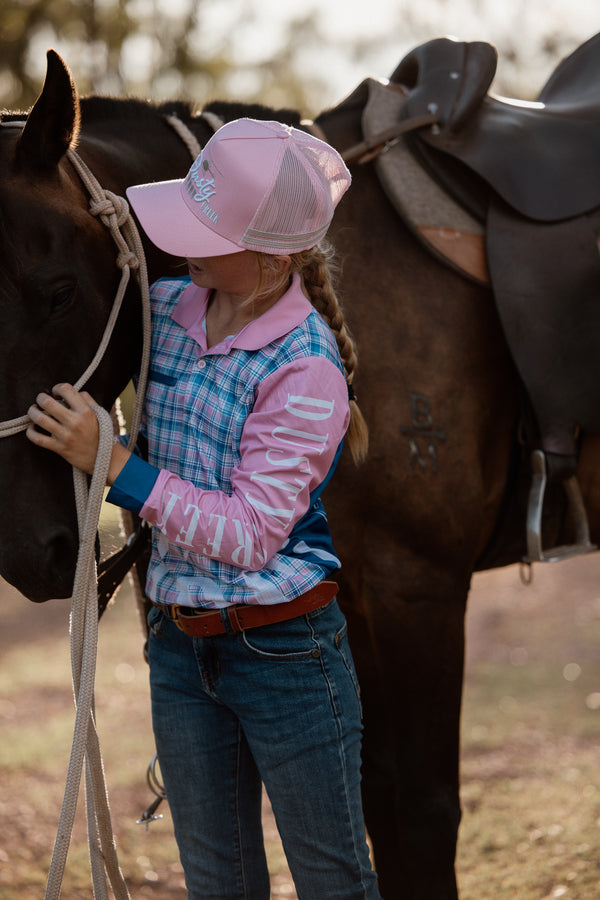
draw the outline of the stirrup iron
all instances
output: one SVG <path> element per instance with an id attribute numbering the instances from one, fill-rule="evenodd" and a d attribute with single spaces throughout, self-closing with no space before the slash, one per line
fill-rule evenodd
<path id="1" fill-rule="evenodd" d="M 565 480 L 564 485 L 570 511 L 574 519 L 575 531 L 575 540 L 574 544 L 557 546 L 547 551 L 542 550 L 542 514 L 547 478 L 545 454 L 540 450 L 534 450 L 531 456 L 532 482 L 529 495 L 527 515 L 527 555 L 522 562 L 529 563 L 538 561 L 547 562 L 555 562 L 567 558 L 596 551 L 597 547 L 590 542 L 589 530 L 586 512 L 580 488 L 575 475 Z"/>

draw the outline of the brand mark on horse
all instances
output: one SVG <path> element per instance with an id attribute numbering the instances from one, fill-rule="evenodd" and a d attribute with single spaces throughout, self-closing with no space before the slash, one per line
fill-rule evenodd
<path id="1" fill-rule="evenodd" d="M 411 428 L 401 426 L 400 431 L 409 437 L 409 463 L 412 470 L 417 466 L 422 470 L 426 469 L 430 463 L 432 472 L 438 472 L 436 440 L 443 441 L 447 438 L 444 430 L 434 428 L 430 399 L 426 396 L 418 393 L 410 393 L 411 411 Z M 423 454 L 422 449 L 425 443 L 425 451 Z"/>

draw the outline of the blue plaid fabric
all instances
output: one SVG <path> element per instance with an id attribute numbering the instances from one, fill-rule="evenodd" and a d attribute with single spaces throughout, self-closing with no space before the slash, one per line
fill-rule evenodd
<path id="1" fill-rule="evenodd" d="M 153 342 L 143 428 L 148 440 L 149 466 L 174 473 L 202 490 L 231 493 L 231 474 L 240 460 L 240 445 L 243 427 L 254 403 L 256 386 L 279 368 L 297 360 L 317 356 L 329 360 L 343 374 L 343 368 L 331 330 L 314 310 L 290 332 L 258 349 L 244 349 L 234 344 L 227 352 L 210 350 L 203 352 L 196 339 L 172 317 L 175 309 L 190 280 L 185 278 L 158 281 L 152 288 Z M 153 550 L 146 588 L 151 598 L 162 604 L 179 604 L 210 608 L 232 603 L 279 603 L 304 593 L 340 566 L 332 544 L 320 495 L 334 469 L 341 449 L 341 438 L 334 462 L 326 479 L 311 494 L 309 509 L 293 527 L 283 547 L 258 571 L 251 571 L 170 543 L 157 527 L 153 528 Z M 130 508 L 137 505 L 122 498 L 141 489 L 132 487 L 133 474 L 127 465 L 111 490 L 108 500 Z M 138 497 L 137 508 L 144 504 L 145 497 Z M 149 492 L 155 476 L 147 482 Z"/>

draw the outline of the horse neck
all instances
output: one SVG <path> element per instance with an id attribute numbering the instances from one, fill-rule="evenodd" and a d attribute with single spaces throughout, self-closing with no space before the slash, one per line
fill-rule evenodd
<path id="1" fill-rule="evenodd" d="M 77 149 L 83 159 L 107 188 L 121 193 L 132 184 L 183 177 L 189 169 L 192 160 L 190 150 L 167 120 L 169 112 L 165 109 L 125 100 L 97 102 L 97 98 L 90 98 L 91 104 L 86 108 L 86 100 L 82 100 L 82 126 Z M 209 124 L 200 116 L 193 116 L 188 113 L 185 123 L 202 146 L 213 132 Z M 183 114 L 178 108 L 177 113 L 183 119 Z"/>

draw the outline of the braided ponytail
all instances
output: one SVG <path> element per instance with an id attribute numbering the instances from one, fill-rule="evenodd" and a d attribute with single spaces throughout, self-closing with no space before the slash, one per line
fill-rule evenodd
<path id="1" fill-rule="evenodd" d="M 330 327 L 335 337 L 344 367 L 347 382 L 351 417 L 347 435 L 348 444 L 354 461 L 357 465 L 365 459 L 368 451 L 368 428 L 358 404 L 353 385 L 354 376 L 358 361 L 354 343 L 346 326 L 343 315 L 333 284 L 334 255 L 332 246 L 322 241 L 319 245 L 291 256 L 292 264 L 291 270 L 299 272 L 302 276 L 304 287 L 313 305 Z"/>

